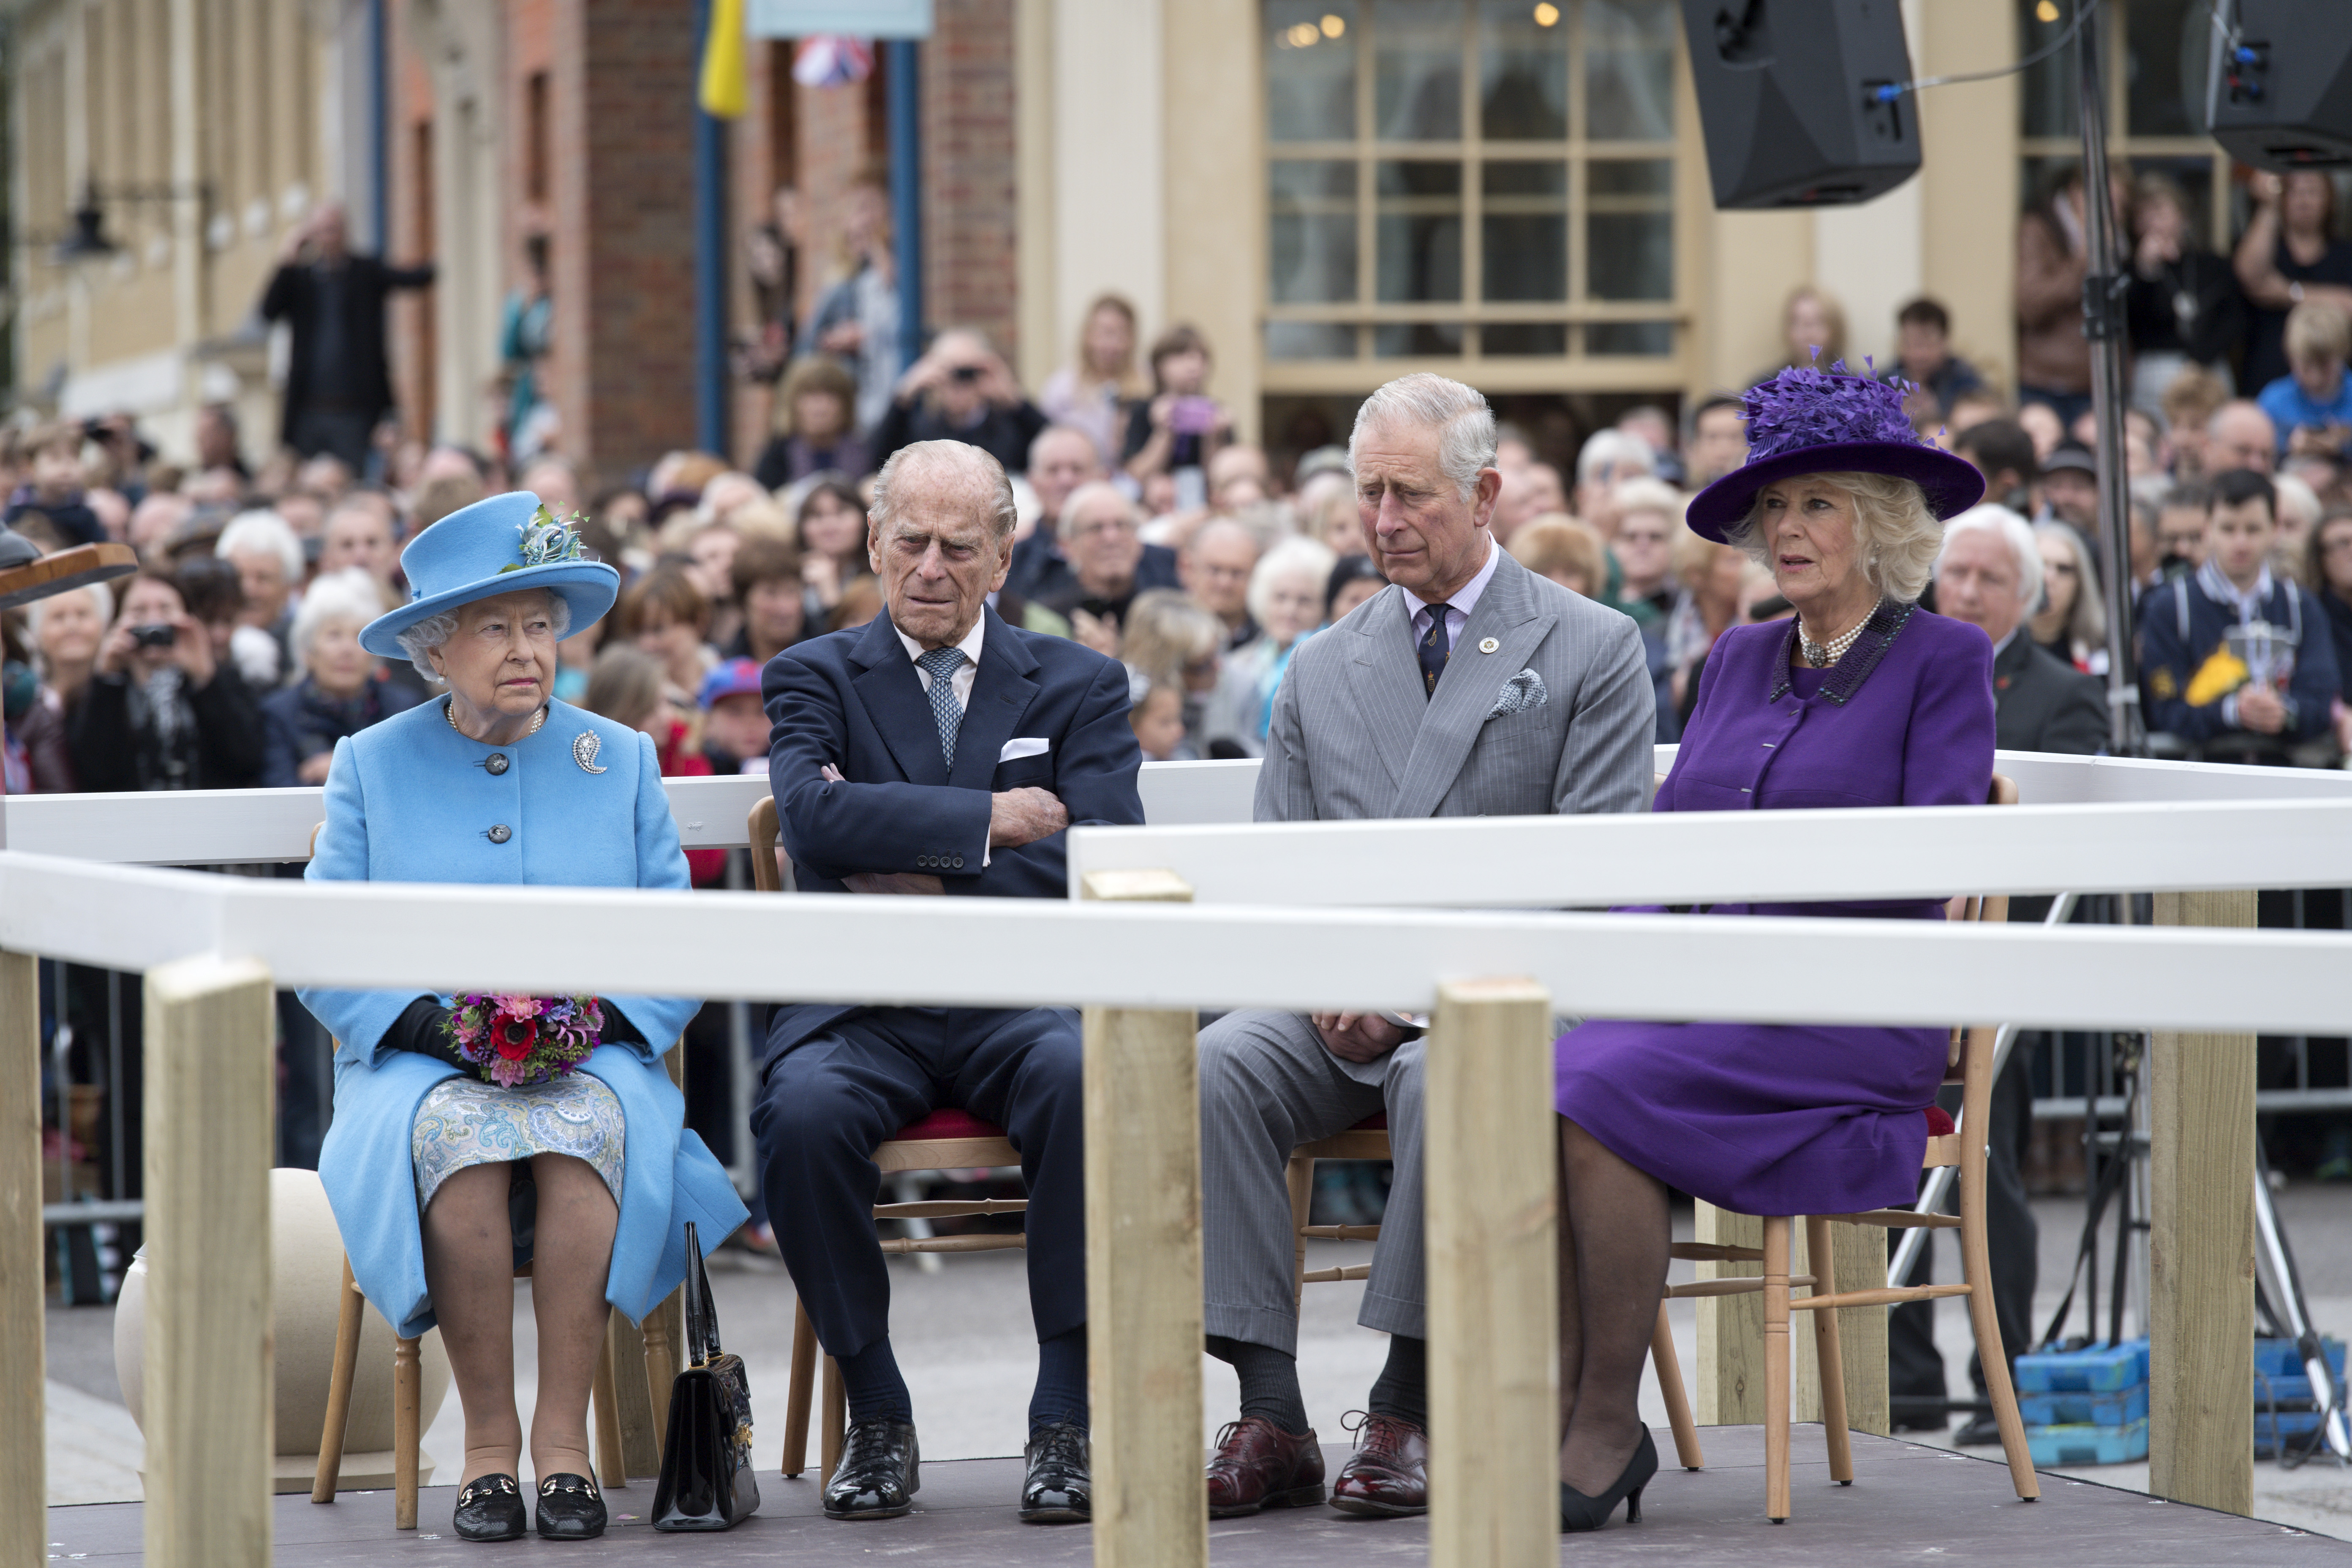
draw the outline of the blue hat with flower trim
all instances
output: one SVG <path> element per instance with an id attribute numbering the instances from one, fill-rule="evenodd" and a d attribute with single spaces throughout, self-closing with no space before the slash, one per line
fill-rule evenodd
<path id="1" fill-rule="evenodd" d="M 587 629 L 609 612 L 621 591 L 618 572 L 590 556 L 575 524 L 554 517 L 531 492 L 517 491 L 491 497 L 457 510 L 425 529 L 401 552 L 402 567 L 412 589 L 411 602 L 377 618 L 362 630 L 359 641 L 368 652 L 387 658 L 405 658 L 398 635 L 422 621 L 474 601 L 526 589 L 544 589 L 565 601 L 572 614 L 567 637 Z"/>
<path id="2" fill-rule="evenodd" d="M 1694 532 L 1720 542 L 1748 517 L 1759 491 L 1775 482 L 1807 474 L 1861 471 L 1907 479 L 1919 485 L 1930 511 L 1947 520 L 1982 500 L 1986 480 L 1972 464 L 1918 437 L 1904 410 L 1905 385 L 1849 373 L 1842 359 L 1824 371 L 1811 365 L 1791 367 L 1749 389 L 1743 402 L 1750 451 L 1744 465 L 1701 490 L 1689 504 L 1685 519 Z"/>

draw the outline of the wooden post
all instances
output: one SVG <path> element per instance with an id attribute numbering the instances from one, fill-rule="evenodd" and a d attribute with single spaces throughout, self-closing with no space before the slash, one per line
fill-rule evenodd
<path id="1" fill-rule="evenodd" d="M 2252 1345 L 2255 1242 L 2253 1215 L 2255 1041 L 2253 1035 L 2157 1033 L 2150 1043 L 2150 1490 L 2160 1497 L 2242 1515 L 2251 1514 L 2252 1498 Z M 2251 890 L 2156 895 L 2155 918 L 2158 925 L 2252 927 L 2256 898 Z"/>
<path id="2" fill-rule="evenodd" d="M 268 1565 L 271 1560 L 274 1428 L 268 1180 L 273 1143 L 276 1067 L 274 995 L 268 969 L 256 962 L 203 955 L 152 969 L 145 981 L 144 1225 L 149 1273 L 144 1376 L 145 1560 L 158 1568 L 200 1568 L 217 1563 Z"/>
<path id="3" fill-rule="evenodd" d="M 1502 979 L 1442 984 L 1425 1070 L 1424 1215 L 1430 1366 L 1430 1560 L 1434 1568 L 1496 1568 L 1557 1562 L 1559 1551 L 1557 1224 L 1559 1153 L 1549 993 L 1529 980 Z"/>
<path id="4" fill-rule="evenodd" d="M 31 1568 L 46 1560 L 44 1234 L 41 1217 L 39 1050 L 37 958 L 27 954 L 0 951 L 0 1563 L 9 1568 Z"/>
<path id="5" fill-rule="evenodd" d="M 1196 1016 L 1193 1012 L 1088 1008 L 1084 1015 L 1086 1205 L 1094 1500 L 1093 1545 L 1096 1568 L 1206 1568 L 1208 1525 L 1202 1454 L 1203 1315 Z M 1085 879 L 1084 896 L 1091 900 L 1190 901 L 1191 888 L 1166 871 L 1097 872 Z"/>
<path id="6" fill-rule="evenodd" d="M 1694 1406 L 1698 1425 L 1759 1425 L 1766 1421 L 1762 1355 L 1763 1310 L 1761 1294 L 1700 1298 L 1696 1302 L 1698 1326 Z M 1850 1429 L 1885 1435 L 1891 1432 L 1885 1308 L 1847 1308 L 1837 1314 Z M 1885 1233 L 1874 1226 L 1831 1226 L 1834 1277 L 1843 1290 L 1874 1289 L 1886 1284 Z M 1809 1423 L 1822 1419 L 1816 1335 L 1794 1335 L 1791 1343 L 1791 1420 Z M 1761 1247 L 1761 1220 L 1700 1202 L 1696 1206 L 1695 1239 L 1705 1244 Z M 1700 1279 L 1753 1277 L 1761 1271 L 1757 1263 L 1725 1262 L 1697 1265 Z M 1791 1271 L 1811 1273 L 1807 1227 L 1793 1227 Z"/>

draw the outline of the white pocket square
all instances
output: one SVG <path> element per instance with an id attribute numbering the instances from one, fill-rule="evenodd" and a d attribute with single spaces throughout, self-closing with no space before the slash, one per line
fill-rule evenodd
<path id="1" fill-rule="evenodd" d="M 1523 669 L 1509 677 L 1501 688 L 1494 703 L 1486 716 L 1489 720 L 1529 709 L 1539 708 L 1548 704 L 1548 692 L 1540 675 L 1530 668 Z"/>
<path id="2" fill-rule="evenodd" d="M 1038 737 L 1021 737 L 1008 741 L 1002 749 L 998 761 L 999 764 L 1027 757 L 1045 754 L 1050 751 L 1050 741 Z"/>

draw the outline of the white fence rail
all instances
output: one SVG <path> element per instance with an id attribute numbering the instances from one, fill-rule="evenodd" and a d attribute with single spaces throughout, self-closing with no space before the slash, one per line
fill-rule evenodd
<path id="1" fill-rule="evenodd" d="M 323 816 L 321 788 L 166 793 L 142 795 L 134 811 L 116 795 L 18 795 L 5 803 L 10 849 L 101 862 L 189 866 L 305 859 L 312 830 Z M 2000 752 L 1996 765 L 2017 782 L 2028 805 L 2352 800 L 2352 773 Z M 1257 761 L 1145 763 L 1139 780 L 1147 822 L 1155 826 L 1250 823 Z M 721 848 L 743 846 L 748 813 L 768 789 L 765 775 L 665 780 L 685 848 Z M 1662 773 L 1671 765 L 1675 747 L 1657 747 L 1655 767 Z"/>

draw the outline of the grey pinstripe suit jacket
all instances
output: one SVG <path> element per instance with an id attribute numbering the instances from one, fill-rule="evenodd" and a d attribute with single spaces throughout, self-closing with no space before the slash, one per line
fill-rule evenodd
<path id="1" fill-rule="evenodd" d="M 1297 649 L 1276 698 L 1253 812 L 1259 821 L 1631 812 L 1645 809 L 1653 778 L 1655 700 L 1638 630 L 1633 619 L 1539 577 L 1503 552 L 1494 576 L 1474 608 L 1433 695 L 1425 696 L 1402 589 L 1391 585 Z M 1546 702 L 1489 718 L 1507 680 L 1524 668 L 1537 672 Z M 1499 645 L 1491 655 L 1479 650 L 1488 637 Z"/>

